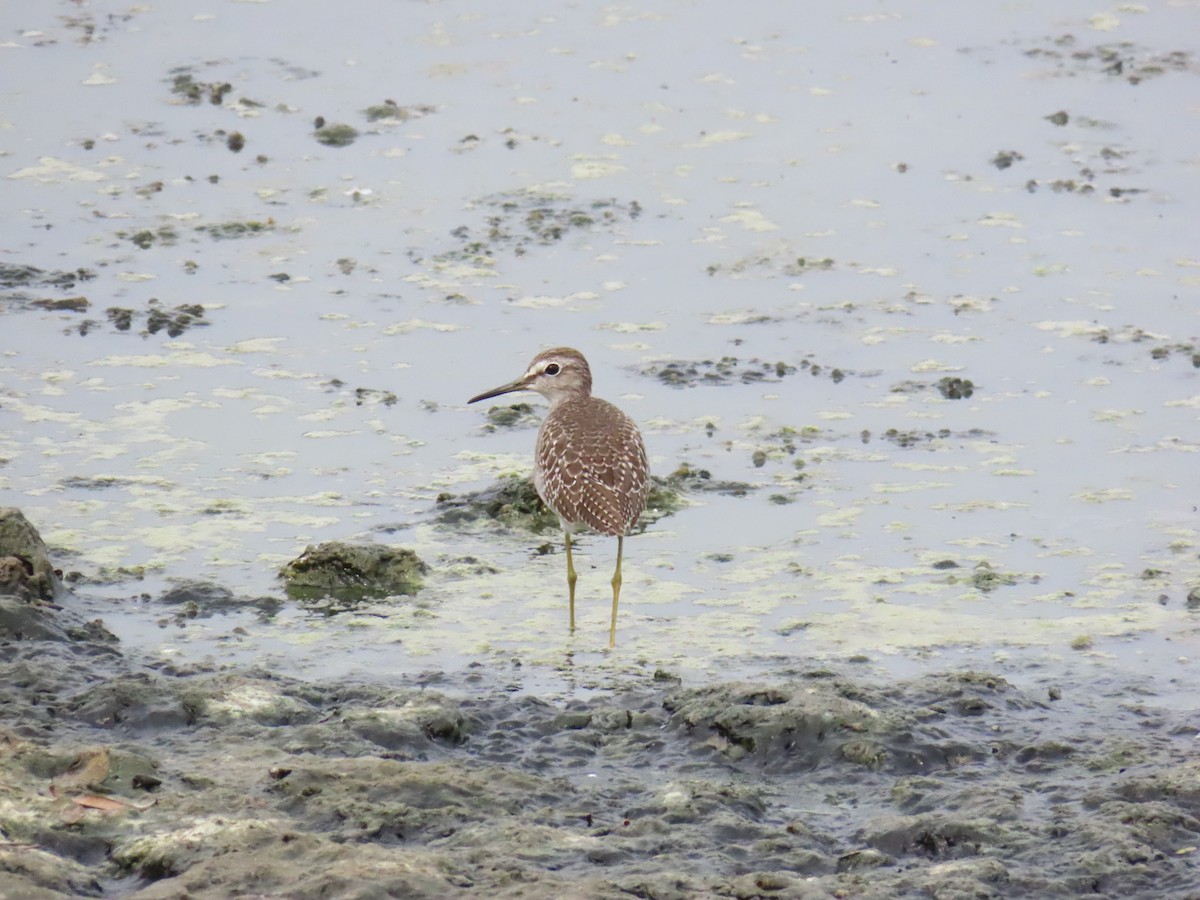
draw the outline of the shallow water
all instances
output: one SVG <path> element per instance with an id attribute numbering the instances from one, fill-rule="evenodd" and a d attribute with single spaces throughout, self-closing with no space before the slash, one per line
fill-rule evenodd
<path id="1" fill-rule="evenodd" d="M 9 204 L 3 263 L 95 275 L 72 286 L 13 285 L 0 312 L 0 492 L 39 526 L 66 568 L 83 574 L 75 602 L 108 622 L 132 651 L 175 659 L 264 660 L 286 675 L 385 678 L 520 657 L 531 690 L 571 691 L 559 673 L 565 658 L 597 684 L 661 666 L 685 677 L 756 675 L 789 660 L 865 661 L 885 676 L 987 663 L 1015 679 L 1111 678 L 1149 684 L 1165 704 L 1190 704 L 1198 633 L 1184 596 L 1200 583 L 1196 509 L 1198 280 L 1191 223 L 1197 218 L 1194 3 L 1101 12 L 1084 3 L 946 11 L 897 2 L 870 14 L 783 5 L 662 4 L 640 9 L 365 4 L 333 17 L 319 4 L 225 3 L 206 10 L 54 4 L 23 7 L 0 52 L 5 94 L 0 163 Z M 435 526 L 435 499 L 529 467 L 533 430 L 489 433 L 466 397 L 518 374 L 537 349 L 562 342 L 582 348 L 596 372 L 597 390 L 641 421 L 656 473 L 685 463 L 755 488 L 743 497 L 708 494 L 628 542 L 619 652 L 602 654 L 612 542 L 584 542 L 579 633 L 566 637 L 561 554 L 534 555 L 544 536 Z M 391 541 L 417 550 L 434 568 L 425 592 L 344 617 L 313 617 L 289 606 L 271 620 L 230 615 L 162 627 L 153 598 L 172 579 L 208 579 L 250 596 L 280 592 L 274 571 L 310 543 L 334 539 Z M 668 387 L 648 367 L 731 357 L 770 364 L 769 380 Z M 147 334 L 150 302 L 204 305 L 206 325 Z M 349 147 L 327 147 L 313 136 L 315 116 L 362 131 Z M 177 74 L 232 90 L 193 105 L 171 89 Z M 369 123 L 362 110 L 389 98 L 412 117 Z M 1014 581 L 984 593 L 970 581 L 981 562 Z M 935 387 L 947 375 L 971 380 L 973 396 L 949 401 Z M 84 313 L 38 309 L 30 300 L 86 297 Z M 527 214 L 537 207 L 562 233 L 531 236 Z M 214 241 L 211 229 L 253 222 L 248 236 Z M 104 311 L 132 309 L 132 328 L 119 332 Z"/>

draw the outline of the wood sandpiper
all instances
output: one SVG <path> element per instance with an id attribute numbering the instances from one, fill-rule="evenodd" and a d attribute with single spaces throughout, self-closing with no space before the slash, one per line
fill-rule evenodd
<path id="1" fill-rule="evenodd" d="M 643 439 L 634 421 L 614 405 L 591 395 L 592 377 L 586 358 L 576 349 L 561 347 L 539 352 L 520 378 L 471 398 L 470 403 L 521 390 L 535 391 L 547 399 L 551 407 L 539 430 L 535 452 L 534 483 L 539 496 L 559 517 L 565 533 L 571 632 L 575 627 L 575 590 L 577 578 L 572 559 L 572 534 L 582 526 L 618 539 L 616 566 L 611 582 L 613 591 L 609 647 L 615 646 L 615 640 L 624 536 L 636 523 L 645 506 L 649 490 L 649 470 Z"/>

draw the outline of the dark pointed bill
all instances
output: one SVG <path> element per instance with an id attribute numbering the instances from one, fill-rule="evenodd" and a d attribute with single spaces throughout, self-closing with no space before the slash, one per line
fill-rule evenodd
<path id="1" fill-rule="evenodd" d="M 468 400 L 469 404 L 482 400 L 491 398 L 508 393 L 526 389 L 528 384 L 524 375 L 522 377 L 512 382 L 482 393 Z"/>

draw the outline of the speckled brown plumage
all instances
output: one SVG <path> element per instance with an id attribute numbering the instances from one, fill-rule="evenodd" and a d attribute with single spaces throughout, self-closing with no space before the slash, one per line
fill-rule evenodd
<path id="1" fill-rule="evenodd" d="M 624 535 L 637 523 L 649 493 L 649 468 L 644 443 L 635 422 L 613 404 L 591 396 L 591 371 L 585 358 L 576 349 L 560 347 L 538 353 L 521 378 L 475 397 L 469 403 L 518 390 L 534 390 L 550 401 L 550 410 L 540 429 L 535 452 L 534 482 L 540 496 L 559 516 L 566 533 L 567 568 L 572 630 L 574 626 L 574 592 L 576 579 L 571 550 L 571 534 L 581 526 L 618 539 L 617 566 L 612 580 L 613 592 L 610 646 L 615 643 L 616 616 L 621 582 L 621 564 Z"/>
<path id="2" fill-rule="evenodd" d="M 607 536 L 623 536 L 635 525 L 645 505 L 649 488 L 647 455 L 640 433 L 632 420 L 611 403 L 595 397 L 579 397 L 562 401 L 551 410 L 541 427 L 537 440 L 534 482 L 540 496 L 560 517 L 567 529 L 582 525 Z"/>

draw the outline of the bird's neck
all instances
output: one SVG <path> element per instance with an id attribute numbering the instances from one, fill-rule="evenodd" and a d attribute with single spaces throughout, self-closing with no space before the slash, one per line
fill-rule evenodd
<path id="1" fill-rule="evenodd" d="M 589 400 L 589 395 L 585 393 L 561 393 L 547 396 L 551 412 L 566 404 Z"/>

